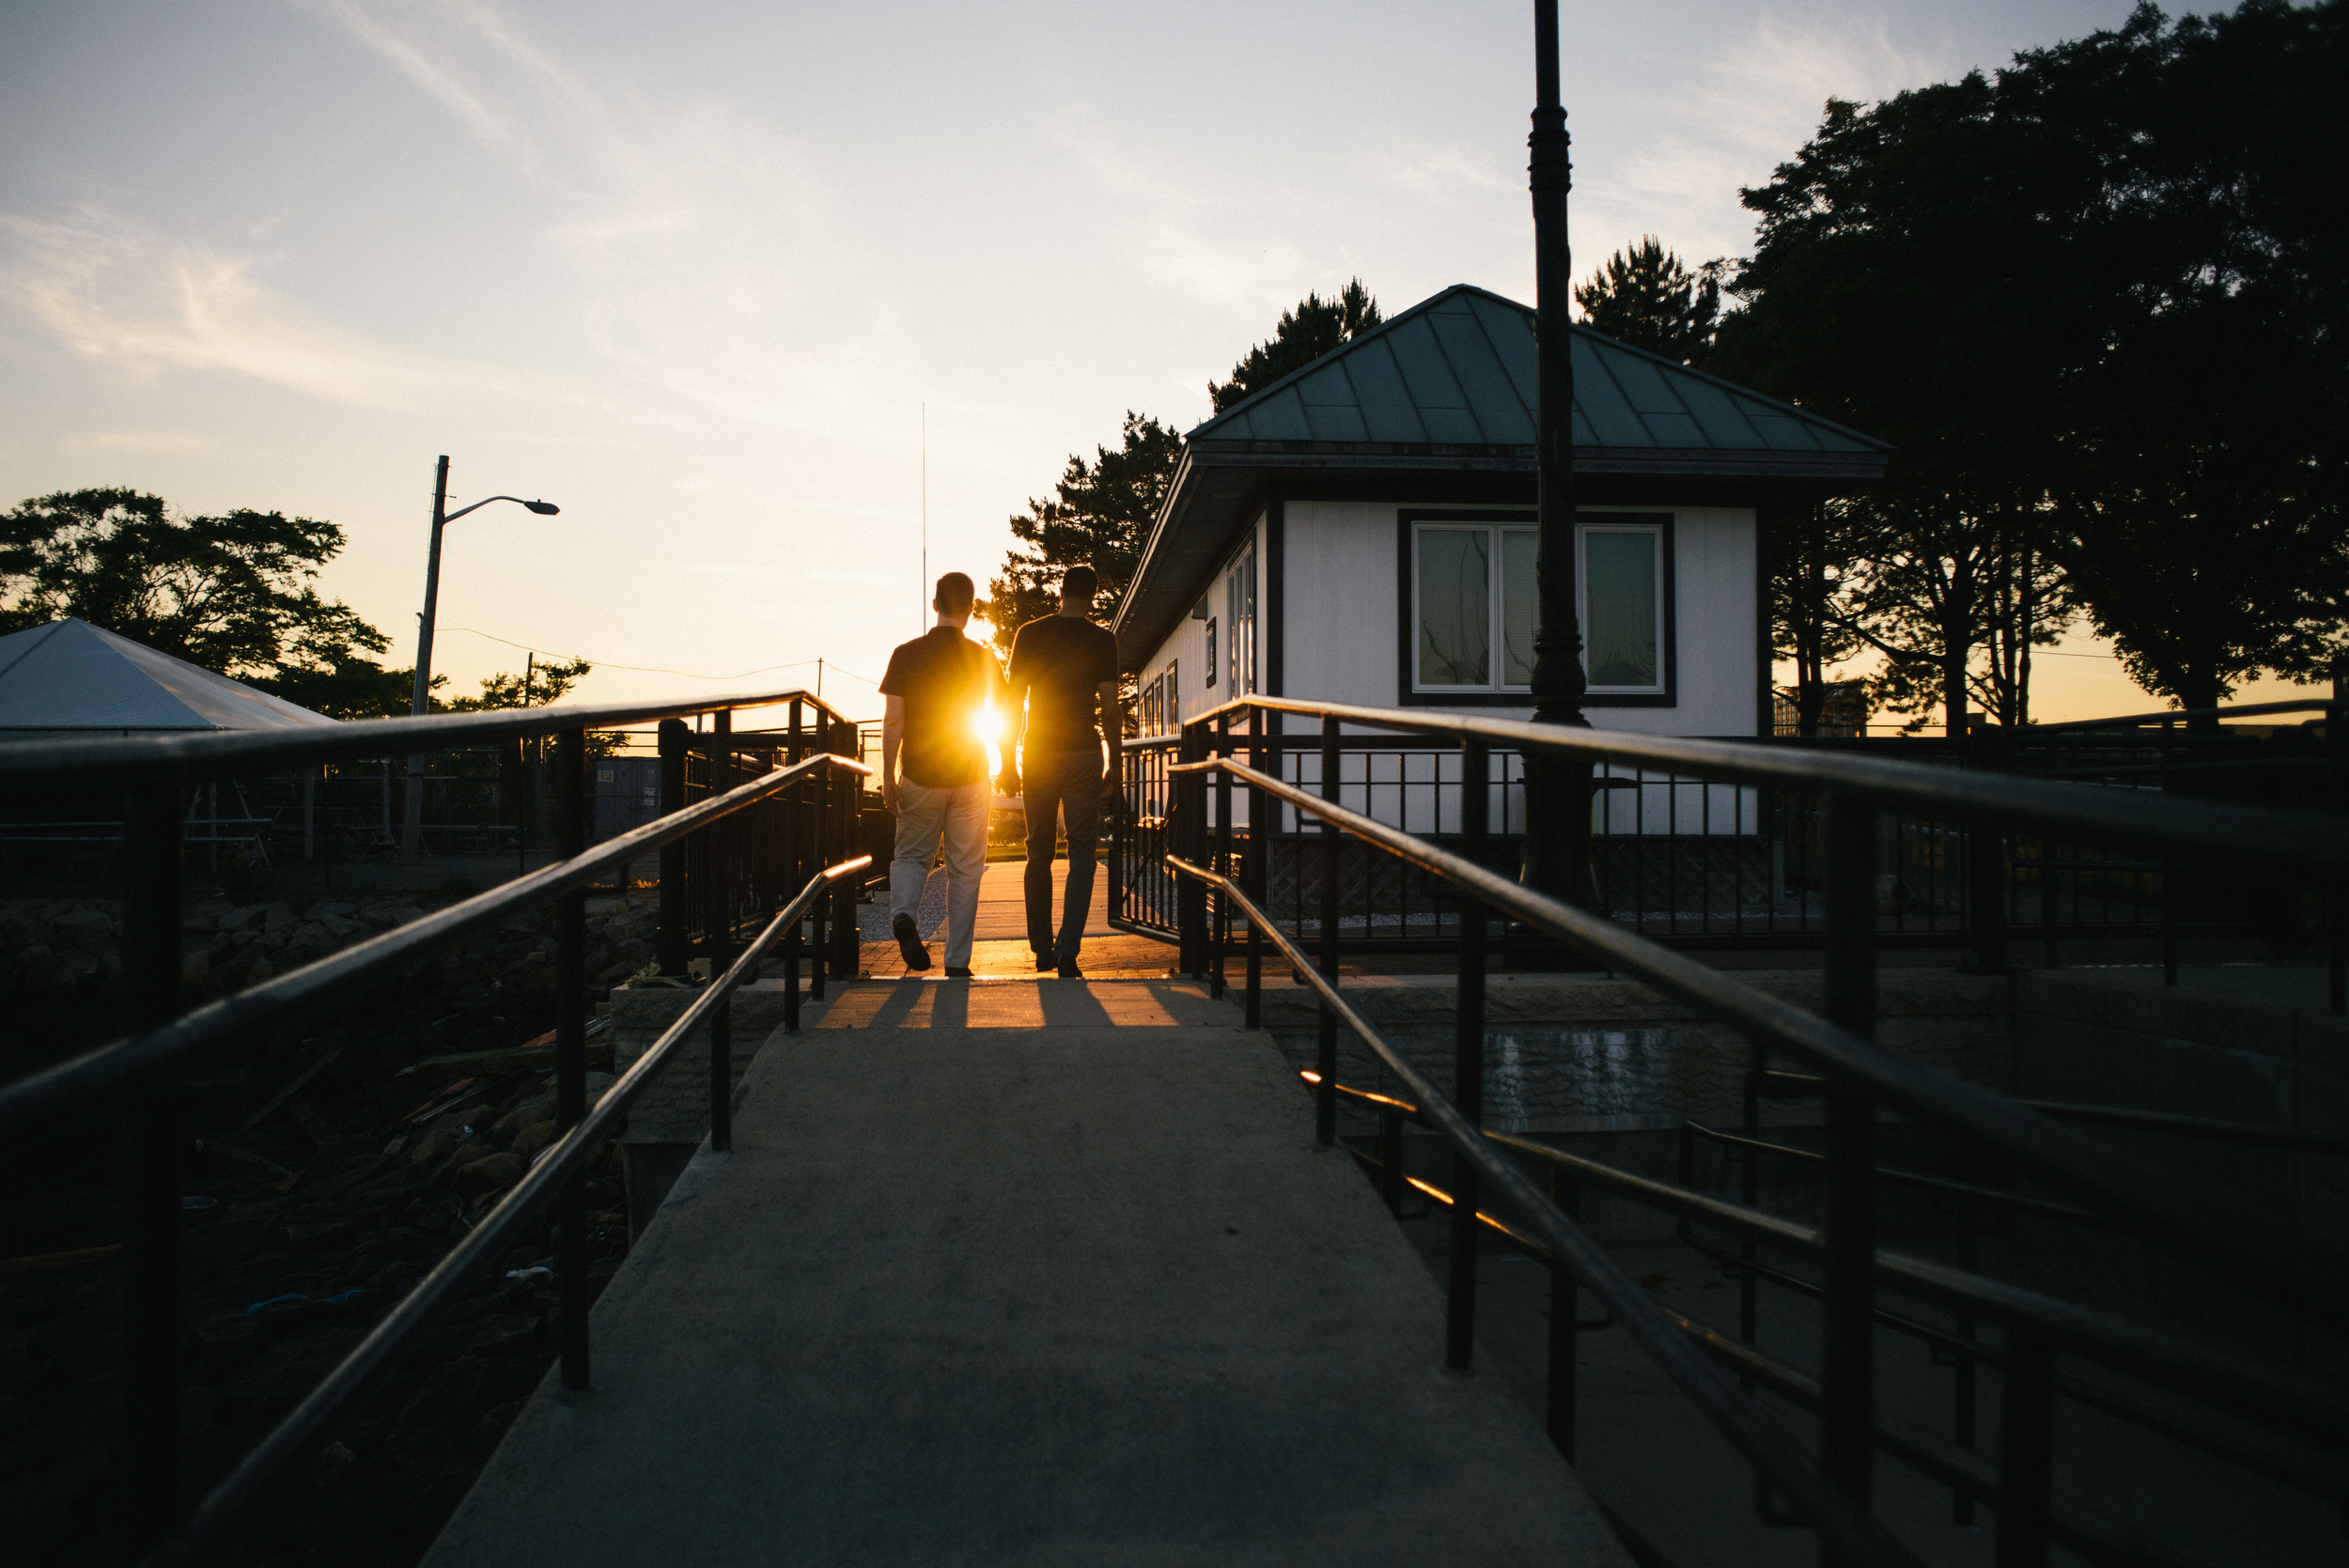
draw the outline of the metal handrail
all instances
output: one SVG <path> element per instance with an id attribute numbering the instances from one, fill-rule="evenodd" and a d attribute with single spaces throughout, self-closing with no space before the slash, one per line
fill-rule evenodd
<path id="1" fill-rule="evenodd" d="M 0 1087 L 0 1135 L 93 1093 L 122 1088 L 144 1074 L 179 1063 L 199 1051 L 248 1034 L 287 1010 L 396 972 L 432 949 L 493 923 L 515 909 L 536 908 L 559 895 L 583 889 L 613 869 L 792 786 L 818 769 L 834 768 L 861 776 L 872 772 L 865 765 L 832 753 L 819 753 L 612 839 L 576 857 L 541 868 L 469 899 L 187 1013 L 163 1027 L 108 1043 Z"/>
<path id="2" fill-rule="evenodd" d="M 2349 1439 L 2349 1398 L 2335 1389 L 2217 1352 L 2136 1323 L 1957 1267 L 1888 1250 L 1876 1251 L 1876 1271 L 1898 1292 L 1951 1311 L 2045 1330 L 2061 1346 L 2117 1371 L 2155 1381 L 2166 1379 L 2216 1407 L 2265 1420 L 2308 1438 L 2338 1444 Z M 1489 1141 L 1600 1183 L 1647 1206 L 1777 1247 L 1814 1264 L 1826 1257 L 1828 1242 L 1820 1229 L 1620 1169 L 1517 1135 L 1488 1131 Z"/>
<path id="3" fill-rule="evenodd" d="M 837 880 L 872 863 L 866 855 L 822 869 L 743 952 L 549 1150 L 511 1189 L 299 1405 L 239 1462 L 198 1505 L 176 1536 L 144 1560 L 144 1568 L 179 1568 L 200 1561 L 262 1498 L 273 1479 L 310 1452 L 337 1415 L 366 1394 L 423 1330 L 431 1317 L 478 1270 L 504 1251 L 562 1182 L 569 1179 L 689 1036 L 729 998 L 768 951 Z M 725 1048 L 713 1031 L 713 1055 Z M 769 777 L 801 773 L 806 764 Z M 713 1060 L 713 1094 L 721 1063 Z"/>
<path id="4" fill-rule="evenodd" d="M 2248 1206 L 2198 1192 L 2157 1166 L 1912 1060 L 1891 1054 L 1829 1022 L 1581 909 L 1573 908 L 1373 818 L 1350 811 L 1231 759 L 1218 756 L 1169 768 L 1170 774 L 1218 771 L 1282 800 L 1463 889 L 1489 908 L 1594 955 L 1613 968 L 1760 1041 L 1781 1048 L 1921 1118 L 2005 1151 L 2022 1170 L 2104 1204 L 2130 1234 L 2244 1281 L 2337 1332 L 2349 1332 L 2349 1259 L 2279 1227 Z M 2272 813 L 2297 828 L 2308 826 L 2295 814 Z"/>
<path id="5" fill-rule="evenodd" d="M 2295 1436 L 2332 1444 L 2349 1440 L 2349 1394 L 2054 1297 L 1890 1250 L 1879 1250 L 1876 1265 L 1888 1284 L 1960 1314 L 2005 1322 L 2025 1321 L 2046 1330 L 2073 1352 L 2135 1376 L 2170 1379 L 2221 1409 L 2281 1424 Z M 1634 1203 L 1779 1247 L 1814 1263 L 1825 1255 L 1826 1240 L 1817 1228 L 1595 1161 L 1521 1135 L 1485 1129 L 1486 1141 L 1610 1187 Z M 1385 1115 L 1429 1126 L 1417 1105 L 1375 1092 L 1333 1082 L 1334 1094 Z M 1960 1190 L 1962 1196 L 2051 1210 L 2061 1206 L 1878 1166 L 1875 1175 Z M 1704 1137 L 1815 1161 L 1823 1156 L 1689 1126 Z M 1299 1078 L 1318 1087 L 1318 1074 L 1300 1069 Z M 2087 1211 L 2068 1210 L 2061 1218 L 2077 1219 Z"/>
<path id="6" fill-rule="evenodd" d="M 1171 854 L 1164 861 L 1173 870 L 1218 889 L 1294 967 L 1341 1021 L 1371 1048 L 1416 1097 L 1421 1116 L 1511 1203 L 1532 1234 L 1600 1297 L 1603 1306 L 1728 1439 L 1807 1514 L 1828 1543 L 1857 1563 L 1913 1564 L 1919 1560 L 1868 1512 L 1830 1485 L 1809 1454 L 1739 1391 L 1734 1380 L 1715 1367 L 1634 1283 L 1509 1160 L 1495 1152 L 1483 1134 L 1360 1015 L 1305 954 L 1230 877 Z"/>
<path id="7" fill-rule="evenodd" d="M 613 729 L 713 711 L 771 706 L 797 700 L 837 721 L 839 711 L 800 688 L 663 703 L 563 705 L 518 709 L 364 720 L 299 730 L 209 732 L 142 737 L 43 740 L 37 745 L 0 745 L 0 780 L 105 771 L 183 770 L 194 774 L 225 772 L 265 761 L 312 763 L 451 749 L 455 745 L 510 739 L 568 729 Z"/>
<path id="8" fill-rule="evenodd" d="M 1256 711 L 1302 715 L 1391 731 L 1445 735 L 1546 753 L 1624 761 L 1703 776 L 1717 782 L 1830 790 L 1862 803 L 1901 805 L 1991 820 L 2020 818 L 2059 825 L 2096 837 L 2142 839 L 2281 862 L 2349 870 L 2349 822 L 2298 812 L 2077 786 L 1825 752 L 1758 746 L 1751 741 L 1701 740 L 1492 719 L 1248 696 L 1186 721 L 1186 728 Z"/>
<path id="9" fill-rule="evenodd" d="M 2338 1500 L 2342 1478 L 2294 1448 L 2255 1452 L 2228 1438 L 2191 1429 L 2163 1413 L 2074 1378 L 2056 1378 L 2056 1390 L 2077 1403 L 2270 1477 L 2325 1502 Z M 1997 1467 L 1962 1446 L 1934 1436 L 1923 1428 L 1879 1415 L 1873 1421 L 1875 1446 L 1964 1495 L 1998 1507 L 2001 1485 Z M 2156 1546 L 2133 1529 L 2056 1500 L 2050 1502 L 2049 1537 L 2097 1562 L 2191 1568 L 2190 1560 Z M 1815 1413 L 1824 1406 L 1820 1383 L 1723 1332 L 1664 1308 L 1664 1315 L 1742 1378 L 1754 1378 Z M 1880 1307 L 1872 1313 L 1876 1323 L 1996 1370 L 2010 1364 L 2001 1350 Z M 1817 1298 L 1823 1290 L 1809 1281 L 1696 1241 L 1694 1250 L 1750 1277 L 1762 1278 Z M 1478 1212 L 1476 1221 L 1532 1262 L 1556 1266 L 1547 1248 L 1489 1214 Z M 1432 1203 L 1455 1208 L 1455 1196 L 1425 1179 L 1410 1177 L 1408 1184 Z M 1575 1324 L 1576 1333 L 1616 1326 L 1612 1317 Z M 1348 1151 L 1368 1169 L 1381 1169 L 1382 1159 L 1357 1149 Z M 2274 1379 L 2268 1369 L 2249 1366 L 2255 1385 Z M 1511 1141 L 1503 1134 L 1486 1133 L 1497 1141 Z M 1340 1094 L 1362 1094 L 1339 1084 Z"/>
<path id="10" fill-rule="evenodd" d="M 2341 704 L 2340 699 L 2310 698 L 2205 708 L 2171 710 L 2161 712 L 2030 725 L 2006 732 L 2010 737 L 2026 738 L 2047 734 L 2088 731 L 2131 726 L 2175 725 L 2196 719 L 2247 718 L 2314 711 L 2328 713 Z"/>

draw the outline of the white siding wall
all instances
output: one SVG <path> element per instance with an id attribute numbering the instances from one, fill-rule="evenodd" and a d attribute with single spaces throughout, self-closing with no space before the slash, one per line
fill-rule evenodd
<path id="1" fill-rule="evenodd" d="M 1232 568 L 1220 569 L 1202 591 L 1218 628 L 1214 684 L 1209 686 L 1206 642 L 1207 622 L 1185 615 L 1138 671 L 1138 679 L 1146 686 L 1166 671 L 1170 660 L 1178 662 L 1180 717 L 1189 717 L 1221 706 L 1235 696 L 1227 683 L 1231 660 L 1227 586 Z M 1267 557 L 1266 519 L 1260 515 L 1254 526 L 1256 672 L 1258 690 L 1264 690 L 1268 669 L 1264 638 L 1268 630 L 1271 611 L 1265 577 Z"/>
<path id="2" fill-rule="evenodd" d="M 1398 506 L 1392 504 L 1290 502 L 1285 508 L 1285 694 L 1299 699 L 1393 706 L 1398 700 Z M 1595 726 L 1654 734 L 1749 736 L 1756 725 L 1755 516 L 1750 508 L 1610 506 L 1591 509 L 1615 513 L 1668 513 L 1673 517 L 1677 703 L 1672 707 L 1594 706 L 1587 712 Z M 1493 717 L 1531 718 L 1529 706 L 1461 708 Z M 1412 510 L 1445 508 L 1415 503 Z"/>

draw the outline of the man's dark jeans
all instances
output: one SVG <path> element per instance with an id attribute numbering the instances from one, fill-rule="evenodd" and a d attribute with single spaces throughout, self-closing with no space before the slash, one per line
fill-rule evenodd
<path id="1" fill-rule="evenodd" d="M 1075 964 L 1085 925 L 1096 875 L 1103 766 L 1100 751 L 1033 753 L 1022 758 L 1022 783 L 1027 836 L 1024 891 L 1029 942 L 1036 954 L 1063 965 Z M 1050 867 L 1056 835 L 1056 818 L 1065 823 L 1069 858 L 1058 939 L 1053 932 Z"/>

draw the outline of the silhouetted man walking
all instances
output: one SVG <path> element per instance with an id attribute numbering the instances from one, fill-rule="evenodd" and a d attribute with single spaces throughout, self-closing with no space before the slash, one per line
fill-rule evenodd
<path id="1" fill-rule="evenodd" d="M 990 797 L 980 714 L 997 696 L 1003 677 L 992 655 L 962 633 L 972 610 L 975 587 L 968 575 L 953 571 L 937 580 L 934 603 L 938 622 L 928 633 L 894 650 L 879 689 L 886 698 L 881 765 L 883 803 L 898 817 L 890 876 L 892 927 L 909 970 L 926 970 L 931 964 L 918 929 L 918 909 L 931 866 L 942 839 L 948 881 L 946 973 L 949 978 L 969 977 L 977 903 L 985 866 Z"/>
<path id="2" fill-rule="evenodd" d="M 1121 754 L 1116 654 L 1114 634 L 1087 619 L 1098 582 L 1090 567 L 1076 566 L 1064 576 L 1059 612 L 1021 626 L 1014 639 L 1009 679 L 1011 708 L 1025 719 L 1019 735 L 1020 773 L 1003 780 L 1005 794 L 1024 794 L 1027 857 L 1023 881 L 1028 934 L 1038 971 L 1054 970 L 1063 978 L 1080 978 L 1079 953 L 1094 886 L 1105 770 L 1114 809 Z M 1056 818 L 1065 826 L 1069 859 L 1058 933 L 1053 926 L 1051 875 Z"/>

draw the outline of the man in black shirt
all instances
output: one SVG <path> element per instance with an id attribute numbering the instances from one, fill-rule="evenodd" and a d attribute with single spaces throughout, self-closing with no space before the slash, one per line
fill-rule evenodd
<path id="1" fill-rule="evenodd" d="M 1103 744 L 1107 743 L 1107 778 L 1115 802 L 1121 753 L 1115 636 L 1087 618 L 1098 582 L 1094 569 L 1080 564 L 1064 576 L 1059 612 L 1022 626 L 1015 636 L 1009 678 L 1011 709 L 1017 717 L 1025 702 L 1019 777 L 1005 779 L 1005 793 L 1024 793 L 1027 847 L 1024 887 L 1028 934 L 1039 971 L 1052 970 L 1063 977 L 1079 977 L 1078 956 L 1094 885 L 1104 779 Z M 1050 867 L 1057 817 L 1065 828 L 1069 858 L 1062 916 L 1056 935 L 1052 921 Z"/>
<path id="2" fill-rule="evenodd" d="M 968 575 L 954 571 L 938 579 L 934 602 L 938 623 L 928 633 L 894 650 L 879 689 L 886 698 L 881 765 L 883 804 L 898 817 L 890 873 L 892 927 L 909 970 L 926 970 L 931 965 L 917 926 L 918 905 L 942 838 L 948 880 L 946 972 L 949 978 L 969 977 L 977 903 L 984 868 L 990 799 L 981 714 L 999 695 L 1003 677 L 991 653 L 963 635 L 974 600 L 974 584 Z"/>

